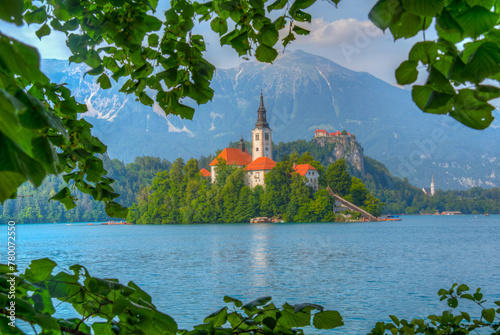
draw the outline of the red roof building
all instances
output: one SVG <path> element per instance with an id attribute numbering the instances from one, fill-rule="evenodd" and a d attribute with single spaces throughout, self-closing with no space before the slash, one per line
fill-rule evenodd
<path id="1" fill-rule="evenodd" d="M 327 131 L 323 129 L 317 129 L 315 132 L 314 138 L 318 137 L 324 137 L 329 135 Z"/>
<path id="2" fill-rule="evenodd" d="M 210 164 L 210 166 L 214 166 L 218 164 L 218 159 L 221 158 L 225 160 L 228 165 L 232 165 L 243 166 L 247 165 L 252 162 L 252 158 L 248 151 L 246 150 L 243 151 L 238 148 L 225 148 Z"/>
<path id="3" fill-rule="evenodd" d="M 276 164 L 276 162 L 271 159 L 267 157 L 260 157 L 246 166 L 245 171 L 267 170 L 271 170 Z"/>
<path id="4" fill-rule="evenodd" d="M 307 180 L 306 185 L 311 186 L 314 190 L 318 190 L 318 182 L 319 174 L 315 168 L 311 165 L 309 164 L 301 164 L 295 165 L 294 163 L 294 170 L 302 176 L 306 177 Z"/>
<path id="5" fill-rule="evenodd" d="M 246 183 L 249 187 L 253 189 L 257 185 L 265 186 L 265 174 L 271 170 L 277 163 L 268 157 L 259 157 L 254 161 L 247 165 L 245 169 L 246 173 Z"/>
<path id="6" fill-rule="evenodd" d="M 294 170 L 298 173 L 303 176 L 305 176 L 309 170 L 316 170 L 312 165 L 308 164 L 298 164 L 294 166 Z"/>
<path id="7" fill-rule="evenodd" d="M 225 160 L 227 165 L 235 165 L 239 167 L 243 167 L 247 165 L 252 162 L 252 158 L 248 151 L 244 147 L 240 145 L 240 148 L 225 148 L 209 165 L 211 168 L 211 181 L 213 184 L 216 180 L 216 174 L 217 174 L 216 170 L 219 158 Z"/>
<path id="8" fill-rule="evenodd" d="M 211 177 L 211 173 L 207 170 L 204 168 L 203 167 L 200 171 L 200 174 L 204 177 Z"/>

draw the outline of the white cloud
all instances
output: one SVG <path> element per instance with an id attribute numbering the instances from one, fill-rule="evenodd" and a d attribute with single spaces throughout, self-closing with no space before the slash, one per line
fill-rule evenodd
<path id="1" fill-rule="evenodd" d="M 322 18 L 312 19 L 312 23 L 307 26 L 299 23 L 298 25 L 311 31 L 310 35 L 300 36 L 297 40 L 298 43 L 314 44 L 314 45 L 327 47 L 336 45 L 349 44 L 355 45 L 366 44 L 370 42 L 370 40 L 384 36 L 383 32 L 370 21 L 366 20 L 362 21 L 353 18 L 341 19 L 330 22 L 326 21 Z"/>

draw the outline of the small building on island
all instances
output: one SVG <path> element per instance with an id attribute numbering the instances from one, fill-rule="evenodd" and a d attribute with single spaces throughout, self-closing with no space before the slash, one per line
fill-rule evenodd
<path id="1" fill-rule="evenodd" d="M 271 159 L 267 157 L 259 157 L 251 163 L 245 167 L 246 175 L 246 184 L 252 189 L 258 185 L 265 186 L 265 174 L 270 171 L 277 163 Z"/>
<path id="2" fill-rule="evenodd" d="M 199 172 L 202 177 L 211 178 L 211 174 L 207 169 L 203 168 L 199 171 L 201 172 Z"/>
<path id="3" fill-rule="evenodd" d="M 318 190 L 319 184 L 318 185 L 319 174 L 315 168 L 312 165 L 308 164 L 294 164 L 293 169 L 300 175 L 306 177 L 307 181 L 306 180 L 306 185 L 313 188 L 316 192 Z"/>
<path id="4" fill-rule="evenodd" d="M 235 165 L 238 167 L 242 168 L 252 162 L 252 157 L 249 153 L 245 148 L 244 142 L 241 137 L 239 145 L 239 148 L 225 148 L 209 165 L 211 169 L 211 181 L 212 183 L 216 182 L 216 175 L 217 165 L 222 158 L 225 161 L 227 165 Z"/>

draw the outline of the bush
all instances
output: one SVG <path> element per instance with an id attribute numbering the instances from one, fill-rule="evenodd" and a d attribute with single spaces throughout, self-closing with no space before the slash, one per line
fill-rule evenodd
<path id="1" fill-rule="evenodd" d="M 332 329 L 344 325 L 341 315 L 337 311 L 325 310 L 322 306 L 309 303 L 297 304 L 293 306 L 286 303 L 279 308 L 271 302 L 271 297 L 263 297 L 245 304 L 235 298 L 224 296 L 224 302 L 230 304 L 216 311 L 203 319 L 204 323 L 196 326 L 191 330 L 178 329 L 177 323 L 169 316 L 157 310 L 149 295 L 132 282 L 121 284 L 115 279 L 102 279 L 90 276 L 86 268 L 80 265 L 72 265 L 68 270 L 52 275 L 57 263 L 46 258 L 33 261 L 23 274 L 16 275 L 14 266 L 0 264 L 0 334 L 25 334 L 21 328 L 30 326 L 36 333 L 88 335 L 139 334 L 221 335 L 236 334 L 250 335 L 259 334 L 304 334 L 302 327 L 311 326 L 317 329 Z M 494 334 L 500 334 L 499 316 L 500 308 L 487 308 L 480 287 L 472 293 L 467 285 L 454 284 L 450 290 L 441 289 L 438 293 L 440 300 L 445 300 L 451 309 L 457 308 L 461 300 L 470 300 L 478 306 L 479 318 L 472 318 L 466 311 L 453 314 L 453 310 L 446 310 L 440 315 L 430 315 L 425 319 L 401 320 L 390 314 L 393 323 L 378 322 L 368 335 L 401 334 L 407 335 L 422 334 L 464 334 L 490 332 Z M 52 299 L 62 301 L 56 307 L 63 304 L 70 305 L 82 318 L 61 318 L 53 317 L 56 311 Z M 500 301 L 495 301 L 496 306 L 500 306 Z"/>

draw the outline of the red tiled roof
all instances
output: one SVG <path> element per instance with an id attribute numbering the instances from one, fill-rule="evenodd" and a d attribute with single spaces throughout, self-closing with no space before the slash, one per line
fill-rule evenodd
<path id="1" fill-rule="evenodd" d="M 328 135 L 330 136 L 334 136 L 337 134 L 333 132 Z"/>
<path id="2" fill-rule="evenodd" d="M 204 177 L 211 177 L 211 174 L 207 169 L 203 168 L 200 170 L 200 174 Z"/>
<path id="3" fill-rule="evenodd" d="M 318 129 L 314 132 L 317 133 L 324 133 L 328 134 L 329 133 L 325 130 L 321 129 Z"/>
<path id="4" fill-rule="evenodd" d="M 245 170 L 248 171 L 267 170 L 271 170 L 276 164 L 276 162 L 271 159 L 267 157 L 260 157 L 246 166 Z"/>
<path id="5" fill-rule="evenodd" d="M 218 163 L 218 158 L 222 158 L 226 161 L 229 166 L 235 164 L 239 166 L 243 166 L 247 165 L 252 162 L 252 158 L 248 151 L 243 152 L 237 148 L 226 148 L 208 165 L 213 166 Z"/>
<path id="6" fill-rule="evenodd" d="M 312 165 L 308 164 L 299 164 L 295 166 L 294 169 L 296 172 L 303 176 L 305 176 L 308 171 L 311 170 L 316 170 Z"/>
<path id="7" fill-rule="evenodd" d="M 341 135 L 343 134 L 339 131 L 338 131 L 334 134 L 337 135 Z"/>

